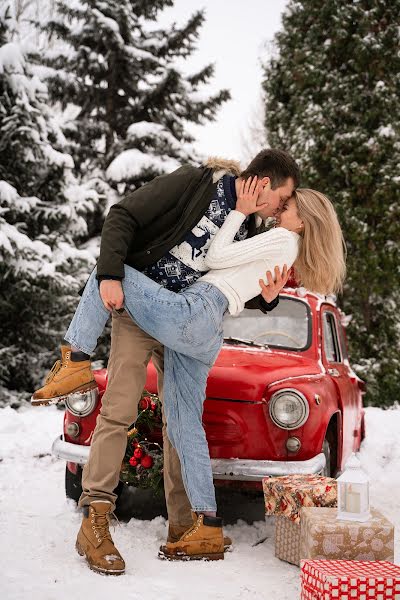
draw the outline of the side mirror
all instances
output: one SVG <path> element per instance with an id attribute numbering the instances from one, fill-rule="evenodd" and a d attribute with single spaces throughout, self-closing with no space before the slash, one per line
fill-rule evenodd
<path id="1" fill-rule="evenodd" d="M 358 379 L 357 382 L 359 388 L 364 394 L 367 390 L 367 386 L 364 380 Z"/>
<path id="2" fill-rule="evenodd" d="M 357 384 L 358 387 L 362 393 L 365 393 L 367 391 L 367 387 L 365 381 L 364 381 L 357 376 L 355 375 L 351 375 L 350 378 L 351 383 L 353 384 Z"/>

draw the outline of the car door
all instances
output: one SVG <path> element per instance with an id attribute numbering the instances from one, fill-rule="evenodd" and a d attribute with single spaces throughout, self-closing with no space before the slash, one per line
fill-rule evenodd
<path id="1" fill-rule="evenodd" d="M 350 454 L 355 449 L 358 432 L 358 398 L 355 389 L 354 384 L 351 379 L 348 364 L 345 358 L 339 333 L 340 324 L 337 313 L 334 307 L 326 305 L 321 308 L 322 328 L 322 360 L 327 373 L 335 385 L 338 393 L 339 401 L 339 405 L 342 409 L 342 425 L 343 429 L 342 456 L 342 467 Z"/>

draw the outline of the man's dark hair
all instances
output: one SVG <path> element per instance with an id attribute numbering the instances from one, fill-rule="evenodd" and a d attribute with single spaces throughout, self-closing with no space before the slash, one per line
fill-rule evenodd
<path id="1" fill-rule="evenodd" d="M 274 189 L 284 184 L 289 177 L 293 179 L 295 188 L 298 187 L 300 180 L 300 171 L 298 166 L 292 156 L 283 150 L 273 149 L 264 149 L 258 153 L 245 170 L 239 176 L 245 179 L 252 176 L 265 177 L 269 177 L 271 181 L 271 188 Z"/>

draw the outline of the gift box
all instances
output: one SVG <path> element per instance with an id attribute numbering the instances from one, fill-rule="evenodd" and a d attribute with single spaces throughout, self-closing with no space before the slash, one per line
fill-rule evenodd
<path id="1" fill-rule="evenodd" d="M 323 597 L 308 586 L 304 584 L 301 589 L 301 595 L 300 600 L 319 600 Z"/>
<path id="2" fill-rule="evenodd" d="M 394 561 L 394 525 L 376 509 L 371 509 L 371 519 L 364 522 L 347 521 L 337 519 L 337 510 L 330 508 L 302 508 L 300 526 L 300 559 L 325 559 L 332 560 L 336 559 L 366 561 Z"/>
<path id="3" fill-rule="evenodd" d="M 275 539 L 275 556 L 280 559 L 298 566 L 300 563 L 299 553 L 300 539 L 300 524 L 292 521 L 286 517 L 276 516 Z"/>
<path id="4" fill-rule="evenodd" d="M 263 485 L 266 515 L 271 515 L 284 516 L 294 522 L 299 523 L 300 519 L 300 509 L 304 506 L 311 506 L 332 507 L 337 506 L 337 485 L 335 479 L 314 475 L 292 475 L 288 476 L 263 478 Z"/>
<path id="5" fill-rule="evenodd" d="M 400 600 L 400 567 L 389 562 L 383 561 L 376 562 L 336 560 L 301 560 L 301 600 Z"/>

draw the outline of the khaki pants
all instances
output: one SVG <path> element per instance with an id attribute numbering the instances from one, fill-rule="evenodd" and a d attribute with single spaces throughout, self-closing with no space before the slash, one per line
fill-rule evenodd
<path id="1" fill-rule="evenodd" d="M 98 416 L 91 444 L 89 460 L 83 470 L 82 482 L 83 492 L 79 501 L 79 506 L 84 506 L 95 500 L 108 500 L 115 506 L 116 496 L 113 492 L 119 482 L 119 473 L 126 448 L 128 427 L 137 419 L 138 405 L 146 381 L 146 368 L 151 356 L 157 372 L 159 396 L 162 402 L 163 380 L 163 346 L 140 329 L 124 310 L 121 314 L 113 310 L 112 323 L 111 348 L 108 366 L 108 385 L 102 400 L 102 406 Z M 169 525 L 189 528 L 192 524 L 191 509 L 183 484 L 179 459 L 167 436 L 165 418 L 163 412 L 164 483 Z"/>

